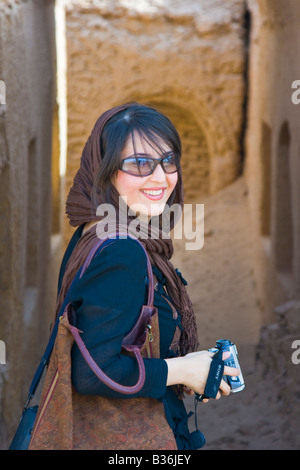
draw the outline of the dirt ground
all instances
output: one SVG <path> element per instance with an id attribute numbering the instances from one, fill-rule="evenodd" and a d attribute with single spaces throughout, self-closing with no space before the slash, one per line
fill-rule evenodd
<path id="1" fill-rule="evenodd" d="M 263 380 L 254 363 L 255 347 L 240 352 L 240 362 L 243 366 L 243 373 L 246 385 L 244 391 L 216 400 L 210 400 L 207 404 L 199 403 L 197 409 L 197 416 L 198 428 L 205 435 L 206 443 L 202 450 L 295 450 L 300 448 L 295 442 L 294 435 L 286 431 L 289 424 L 281 402 L 276 400 L 275 385 L 271 379 Z M 194 400 L 191 396 L 185 399 L 187 411 L 194 411 Z M 194 431 L 194 415 L 190 419 L 190 429 Z"/>

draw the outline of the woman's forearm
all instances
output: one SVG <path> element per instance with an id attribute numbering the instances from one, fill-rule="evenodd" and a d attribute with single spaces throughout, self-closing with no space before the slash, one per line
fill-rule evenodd
<path id="1" fill-rule="evenodd" d="M 200 351 L 188 354 L 186 356 L 167 359 L 165 359 L 168 367 L 167 382 L 167 386 L 171 385 L 180 384 L 184 385 L 193 391 L 203 395 L 206 384 L 210 368 L 213 353 L 206 350 L 204 351 Z M 240 371 L 237 369 L 225 366 L 224 371 L 224 375 L 239 375 Z M 226 395 L 230 393 L 230 387 L 222 379 L 220 386 L 222 393 Z M 223 359 L 225 358 L 223 354 Z"/>
<path id="2" fill-rule="evenodd" d="M 167 359 L 166 360 L 168 366 L 167 385 L 182 384 L 201 394 L 204 389 L 207 379 L 211 361 L 212 354 L 207 351 L 200 351 L 198 352 L 189 354 L 185 356 Z"/>
<path id="3" fill-rule="evenodd" d="M 185 384 L 186 380 L 185 375 L 185 369 L 184 371 L 186 364 L 185 357 L 174 357 L 176 358 L 169 359 L 165 359 L 166 362 L 168 367 L 167 383 L 167 387 L 168 386 L 179 384 Z"/>

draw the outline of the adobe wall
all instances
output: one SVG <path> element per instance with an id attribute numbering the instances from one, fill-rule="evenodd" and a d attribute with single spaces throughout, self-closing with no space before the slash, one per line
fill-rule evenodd
<path id="1" fill-rule="evenodd" d="M 246 143 L 247 159 L 245 169 L 245 176 L 249 190 L 249 198 L 251 210 L 253 231 L 255 235 L 257 252 L 256 273 L 265 311 L 265 322 L 272 320 L 272 312 L 275 306 L 299 293 L 300 287 L 300 214 L 299 208 L 300 192 L 299 125 L 300 107 L 292 103 L 292 83 L 300 77 L 300 65 L 298 60 L 300 49 L 300 39 L 297 31 L 300 18 L 300 11 L 298 3 L 292 0 L 286 2 L 262 0 L 252 1 L 248 2 L 252 17 L 252 32 L 249 74 L 249 95 L 248 122 Z"/>
<path id="2" fill-rule="evenodd" d="M 246 154 L 245 179 L 248 188 L 252 230 L 254 235 L 255 247 L 253 252 L 257 288 L 261 301 L 263 324 L 257 350 L 258 383 L 257 394 L 264 393 L 265 384 L 269 382 L 270 403 L 276 403 L 285 419 L 281 429 L 283 439 L 288 439 L 292 448 L 299 448 L 300 396 L 299 354 L 295 348 L 300 339 L 300 160 L 300 142 L 299 131 L 300 105 L 291 99 L 295 89 L 291 86 L 295 80 L 300 80 L 300 44 L 299 29 L 300 13 L 299 2 L 292 0 L 282 2 L 278 0 L 247 0 L 252 18 L 251 48 L 249 70 L 249 92 L 248 123 L 246 139 Z"/>
<path id="3" fill-rule="evenodd" d="M 67 71 L 68 95 L 68 143 L 66 189 L 67 193 L 77 168 L 83 146 L 97 117 L 105 110 L 122 102 L 139 101 L 156 106 L 168 115 L 178 128 L 183 140 L 183 164 L 186 201 L 215 193 L 235 180 L 240 173 L 241 168 L 240 149 L 240 136 L 243 123 L 243 103 L 245 90 L 244 75 L 245 60 L 244 0 L 232 0 L 224 5 L 223 1 L 190 1 L 138 2 L 121 0 L 110 2 L 101 0 L 81 2 L 74 0 L 66 3 Z"/>
<path id="4" fill-rule="evenodd" d="M 6 344 L 6 364 L 0 364 L 0 447 L 5 448 L 18 423 L 31 380 L 49 333 L 50 314 L 53 310 L 54 289 L 52 275 L 51 228 L 51 165 L 52 121 L 55 99 L 54 1 L 11 0 L 0 3 L 0 79 L 6 84 L 6 105 L 0 105 L 0 209 L 1 213 L 0 236 L 0 338 Z"/>

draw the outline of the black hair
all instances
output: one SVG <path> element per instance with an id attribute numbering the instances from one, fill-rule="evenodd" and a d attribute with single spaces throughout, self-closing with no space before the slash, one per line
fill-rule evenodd
<path id="1" fill-rule="evenodd" d="M 135 148 L 134 135 L 136 133 L 151 146 L 163 153 L 162 145 L 167 145 L 172 151 L 179 162 L 181 155 L 181 141 L 177 131 L 170 119 L 152 107 L 136 103 L 128 105 L 126 109 L 121 111 L 108 120 L 103 129 L 99 143 L 101 155 L 101 160 L 98 173 L 95 178 L 94 182 L 92 199 L 94 206 L 98 204 L 97 195 L 101 194 L 101 200 L 107 202 L 112 202 L 111 195 L 112 191 L 116 191 L 111 182 L 113 176 L 115 176 L 120 166 L 120 159 L 121 153 L 128 139 L 132 138 L 133 148 Z"/>

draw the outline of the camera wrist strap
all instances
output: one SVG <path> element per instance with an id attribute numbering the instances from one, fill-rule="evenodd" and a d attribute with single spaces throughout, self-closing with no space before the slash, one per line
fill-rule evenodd
<path id="1" fill-rule="evenodd" d="M 222 351 L 217 351 L 213 357 L 211 363 L 207 381 L 204 392 L 205 393 L 201 395 L 196 393 L 195 396 L 195 400 L 199 401 L 203 401 L 205 399 L 211 398 L 215 399 L 217 395 L 221 381 L 223 377 L 224 367 L 224 362 L 222 359 Z"/>

